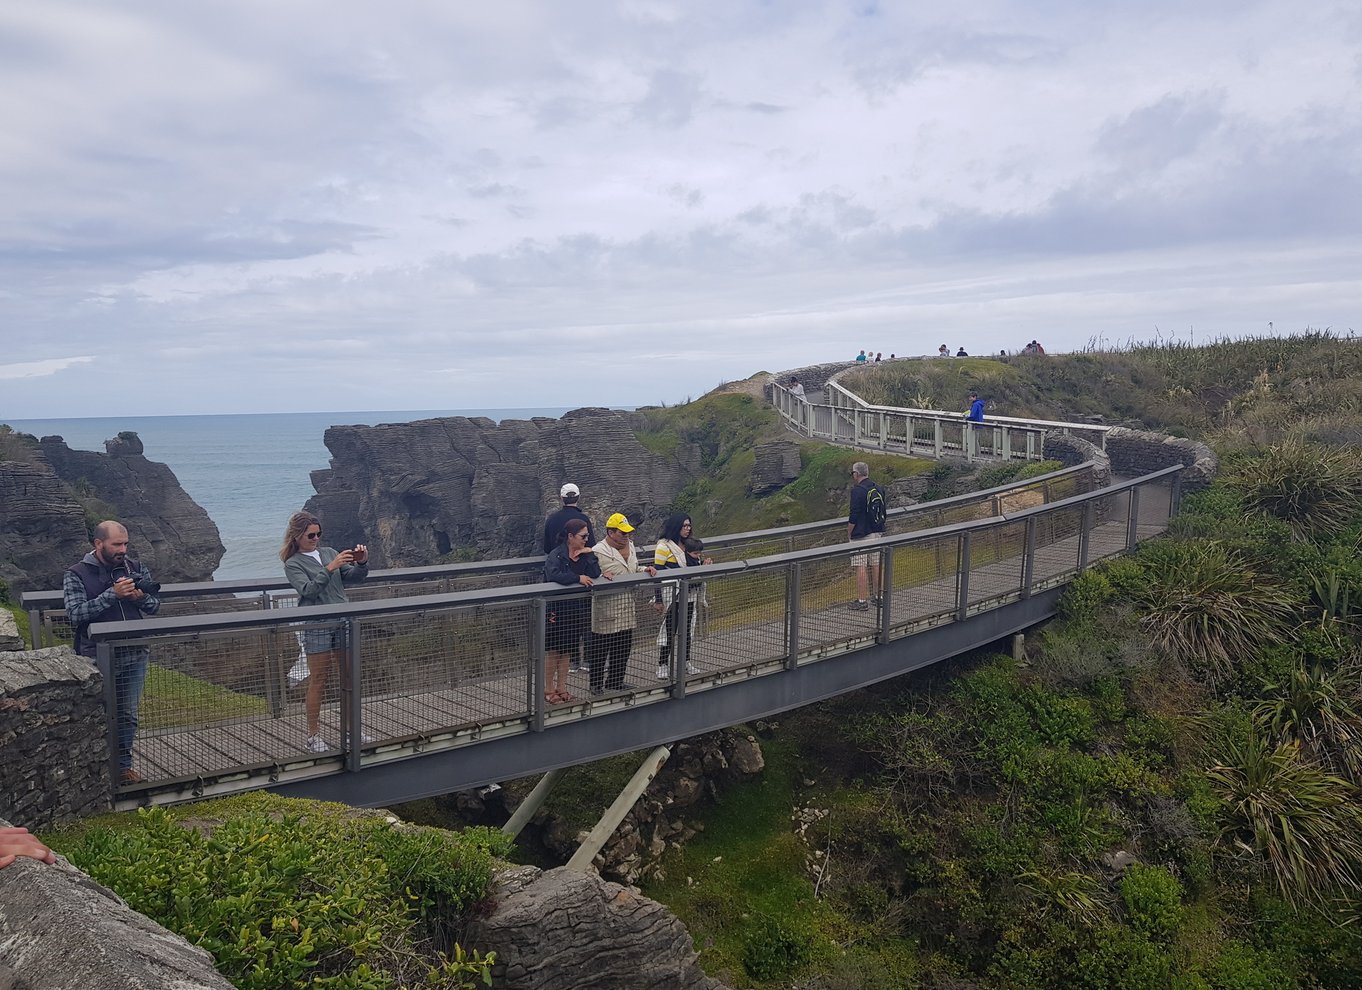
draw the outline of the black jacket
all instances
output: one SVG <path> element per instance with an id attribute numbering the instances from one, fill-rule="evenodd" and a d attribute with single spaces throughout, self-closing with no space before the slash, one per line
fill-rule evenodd
<path id="1" fill-rule="evenodd" d="M 565 505 L 564 507 L 549 515 L 545 522 L 543 538 L 543 551 L 546 555 L 559 545 L 561 535 L 566 523 L 573 519 L 581 519 L 587 523 L 588 531 L 588 546 L 593 546 L 598 542 L 589 518 L 575 505 Z"/>

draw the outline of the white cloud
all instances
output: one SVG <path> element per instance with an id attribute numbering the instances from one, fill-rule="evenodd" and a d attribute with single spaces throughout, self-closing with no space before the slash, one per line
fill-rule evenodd
<path id="1" fill-rule="evenodd" d="M 0 365 L 0 379 L 6 380 L 15 379 L 44 378 L 61 372 L 74 365 L 90 363 L 96 359 L 92 356 L 76 356 Z"/>
<path id="2" fill-rule="evenodd" d="M 115 8 L 90 0 L 0 6 L 0 202 L 0 315 L 9 367 L 44 367 L 53 348 L 113 354 L 98 369 L 70 366 L 73 390 L 6 374 L 0 417 L 103 412 L 95 385 L 113 375 L 142 414 L 334 407 L 336 394 L 295 387 L 300 376 L 361 383 L 367 409 L 670 402 L 730 377 L 844 355 L 872 342 L 887 354 L 933 350 L 943 334 L 980 352 L 1039 337 L 1053 350 L 1191 325 L 1227 332 L 1355 324 L 1362 301 L 1362 205 L 1353 193 L 1362 178 L 1362 14 L 1342 0 L 1297 9 L 1269 0 L 1089 7 L 992 0 L 962 9 L 810 0 L 777 5 L 649 0 L 587 6 L 516 0 L 489 6 L 410 0 L 379 8 L 317 1 L 187 5 L 165 0 Z M 623 367 L 605 393 L 584 391 L 580 370 Z"/>

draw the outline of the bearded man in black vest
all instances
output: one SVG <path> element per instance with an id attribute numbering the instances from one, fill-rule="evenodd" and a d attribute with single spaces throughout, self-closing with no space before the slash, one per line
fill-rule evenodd
<path id="1" fill-rule="evenodd" d="M 127 529 L 115 520 L 100 522 L 93 533 L 93 550 L 63 574 L 64 604 L 68 619 L 74 631 L 76 652 L 92 660 L 96 658 L 96 647 L 86 634 L 91 623 L 132 620 L 155 614 L 159 609 L 158 586 L 147 568 L 128 556 L 129 537 Z M 117 747 L 122 785 L 138 784 L 143 778 L 132 767 L 132 746 L 138 723 L 138 711 L 149 661 L 149 650 L 144 647 L 114 647 L 112 661 L 117 713 L 117 740 L 111 740 Z"/>

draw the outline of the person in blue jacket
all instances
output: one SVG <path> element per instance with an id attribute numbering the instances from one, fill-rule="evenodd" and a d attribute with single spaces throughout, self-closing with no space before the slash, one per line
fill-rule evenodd
<path id="1" fill-rule="evenodd" d="M 567 689 L 569 660 L 583 636 L 590 637 L 590 605 L 585 597 L 566 596 L 550 598 L 546 615 L 545 661 L 544 691 L 545 700 L 551 704 L 572 702 L 576 699 Z M 589 539 L 591 534 L 585 520 L 572 518 L 564 525 L 559 543 L 545 559 L 544 580 L 567 586 L 579 586 L 589 589 L 602 575 L 598 559 Z"/>

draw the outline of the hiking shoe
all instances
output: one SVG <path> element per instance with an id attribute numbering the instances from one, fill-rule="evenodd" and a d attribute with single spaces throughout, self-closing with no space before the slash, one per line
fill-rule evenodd
<path id="1" fill-rule="evenodd" d="M 699 666 L 692 662 L 687 662 L 686 669 L 688 675 L 697 675 L 703 672 Z"/>
<path id="2" fill-rule="evenodd" d="M 312 735 L 307 738 L 305 746 L 307 751 L 315 754 L 319 754 L 328 752 L 329 748 L 320 735 Z"/>
<path id="3" fill-rule="evenodd" d="M 875 595 L 871 597 L 870 602 L 874 607 L 879 608 L 883 607 L 883 596 Z"/>
<path id="4" fill-rule="evenodd" d="M 666 680 L 670 678 L 670 669 L 668 664 L 659 664 L 657 668 L 657 680 Z"/>
<path id="5" fill-rule="evenodd" d="M 570 673 L 580 672 L 583 668 L 581 663 L 577 661 L 570 661 L 568 669 Z"/>
<path id="6" fill-rule="evenodd" d="M 121 771 L 120 778 L 121 785 L 133 785 L 145 782 L 143 776 L 131 768 L 126 768 Z"/>
<path id="7" fill-rule="evenodd" d="M 869 603 L 864 600 L 858 600 L 849 603 L 848 608 L 855 611 L 868 611 L 869 607 Z"/>

